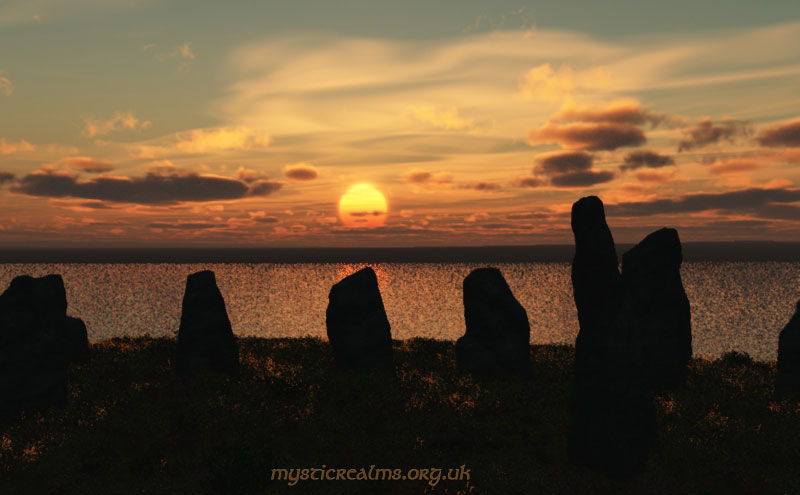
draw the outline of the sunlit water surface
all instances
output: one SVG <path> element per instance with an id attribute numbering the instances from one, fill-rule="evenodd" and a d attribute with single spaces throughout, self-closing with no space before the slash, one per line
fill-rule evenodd
<path id="1" fill-rule="evenodd" d="M 186 275 L 204 269 L 214 270 L 235 333 L 240 336 L 278 337 L 325 336 L 325 313 L 330 285 L 366 265 L 333 263 L 315 264 L 0 264 L 0 286 L 4 291 L 13 277 L 23 274 L 38 276 L 56 272 L 64 277 L 69 305 L 68 314 L 84 319 L 92 341 L 127 335 L 171 336 L 177 332 Z M 774 262 L 700 262 L 683 264 L 682 277 L 692 310 L 694 356 L 715 357 L 730 350 L 744 351 L 761 360 L 776 360 L 778 334 L 791 316 L 800 293 L 800 263 Z M 468 263 L 390 263 L 374 265 L 394 338 L 423 337 L 454 340 L 465 333 L 461 290 L 464 277 L 473 269 L 484 265 Z M 503 263 L 494 265 L 501 269 L 516 297 L 526 309 L 531 326 L 531 343 L 574 343 L 578 327 L 570 280 L 570 266 L 566 263 Z"/>

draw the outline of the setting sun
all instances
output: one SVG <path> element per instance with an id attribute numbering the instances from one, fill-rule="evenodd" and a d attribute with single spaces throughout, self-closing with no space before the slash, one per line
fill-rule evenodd
<path id="1" fill-rule="evenodd" d="M 339 215 L 342 222 L 345 226 L 354 227 L 372 228 L 382 226 L 385 222 L 387 214 L 388 208 L 386 199 L 382 193 L 371 184 L 363 183 L 351 185 L 339 201 Z"/>

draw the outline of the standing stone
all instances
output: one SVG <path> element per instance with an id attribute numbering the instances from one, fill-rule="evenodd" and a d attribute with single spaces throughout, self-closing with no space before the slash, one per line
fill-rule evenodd
<path id="1" fill-rule="evenodd" d="M 775 398 L 779 400 L 787 398 L 795 398 L 800 399 L 800 299 L 796 306 L 796 310 L 793 316 L 781 332 L 779 336 L 777 370 L 775 389 Z"/>
<path id="2" fill-rule="evenodd" d="M 483 377 L 530 376 L 530 328 L 526 311 L 514 296 L 502 274 L 497 268 L 489 267 L 473 270 L 463 281 L 463 299 L 466 328 L 465 335 L 458 339 L 455 346 L 457 364 L 460 371 Z"/>
<path id="3" fill-rule="evenodd" d="M 631 316 L 635 311 L 631 300 L 626 297 L 619 270 L 613 239 L 605 220 L 603 205 L 599 198 L 592 196 L 581 199 L 572 206 L 572 225 L 576 246 L 572 269 L 572 281 L 580 328 L 575 347 L 575 356 L 572 425 L 569 438 L 568 453 L 571 461 L 618 477 L 628 477 L 643 470 L 647 457 L 656 444 L 657 432 L 654 406 L 648 379 L 643 372 L 645 359 L 639 326 Z"/>
<path id="4" fill-rule="evenodd" d="M 79 319 L 66 316 L 67 302 L 63 281 L 60 275 L 50 275 L 39 278 L 23 275 L 15 278 L 0 297 L 0 417 L 8 418 L 26 410 L 43 410 L 51 405 L 65 403 L 67 396 L 67 367 L 71 363 L 88 357 L 88 341 L 84 323 Z M 83 327 L 83 335 L 76 338 L 75 326 Z"/>
<path id="5" fill-rule="evenodd" d="M 342 370 L 361 372 L 371 370 L 393 371 L 392 345 L 390 327 L 382 300 L 376 275 L 372 268 L 367 267 L 346 277 L 332 287 L 329 294 L 329 302 L 326 313 L 327 335 L 332 347 L 337 367 Z"/>
<path id="6" fill-rule="evenodd" d="M 224 300 L 217 286 L 214 271 L 202 271 L 188 275 L 182 306 L 182 311 L 178 337 L 176 369 L 179 375 L 189 376 L 201 371 L 208 371 L 231 374 L 237 374 L 239 369 L 238 345 L 226 311 Z"/>
<path id="7" fill-rule="evenodd" d="M 654 391 L 659 392 L 672 390 L 685 383 L 688 363 L 692 354 L 691 318 L 690 305 L 682 284 L 680 270 L 682 259 L 681 246 L 677 231 L 673 229 L 663 228 L 652 233 L 623 255 L 622 278 L 626 298 L 630 305 L 630 312 L 627 316 L 631 324 L 639 327 L 639 337 L 642 341 L 647 376 Z"/>

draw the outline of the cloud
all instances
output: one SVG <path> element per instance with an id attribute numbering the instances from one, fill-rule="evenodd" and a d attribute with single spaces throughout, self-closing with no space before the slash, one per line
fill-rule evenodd
<path id="1" fill-rule="evenodd" d="M 277 217 L 269 216 L 265 216 L 261 217 L 257 217 L 253 218 L 254 221 L 262 223 L 266 223 L 270 224 L 273 223 L 277 223 L 279 219 Z"/>
<path id="2" fill-rule="evenodd" d="M 177 55 L 185 59 L 191 60 L 195 60 L 197 55 L 192 51 L 190 42 L 187 42 L 177 47 L 176 51 L 176 55 Z"/>
<path id="3" fill-rule="evenodd" d="M 800 164 L 800 147 L 795 149 L 790 149 L 786 150 L 779 155 L 779 159 L 785 161 L 789 163 Z"/>
<path id="4" fill-rule="evenodd" d="M 714 164 L 710 168 L 711 173 L 717 175 L 734 174 L 736 173 L 749 172 L 759 168 L 759 164 L 755 160 L 748 158 L 731 158 Z"/>
<path id="5" fill-rule="evenodd" d="M 422 169 L 414 169 L 403 175 L 406 181 L 413 184 L 447 184 L 452 182 L 452 174 L 445 172 L 441 172 L 434 174 Z"/>
<path id="6" fill-rule="evenodd" d="M 672 199 L 655 199 L 650 201 L 634 202 L 623 202 L 606 206 L 606 212 L 611 215 L 620 216 L 646 216 L 662 214 L 692 213 L 713 210 L 750 211 L 758 208 L 792 206 L 774 203 L 791 203 L 800 201 L 800 189 L 776 188 L 751 188 L 734 191 L 717 193 L 691 193 Z M 798 215 L 794 219 L 800 218 Z"/>
<path id="7" fill-rule="evenodd" d="M 696 125 L 687 127 L 683 129 L 684 139 L 680 141 L 678 151 L 680 152 L 713 144 L 723 141 L 734 143 L 738 138 L 751 134 L 752 130 L 750 124 L 746 122 L 729 119 L 725 119 L 721 122 L 715 123 L 707 116 L 699 121 Z"/>
<path id="8" fill-rule="evenodd" d="M 4 138 L 0 137 L 0 155 L 8 155 L 23 152 L 30 152 L 34 151 L 35 147 L 30 143 L 24 140 L 22 140 L 16 143 L 11 142 L 7 142 Z"/>
<path id="9" fill-rule="evenodd" d="M 228 225 L 221 223 L 215 223 L 199 221 L 189 221 L 185 222 L 176 222 L 172 223 L 168 222 L 155 222 L 147 224 L 147 227 L 155 229 L 184 230 L 201 230 L 219 228 L 226 228 Z"/>
<path id="10" fill-rule="evenodd" d="M 85 126 L 80 136 L 91 138 L 92 137 L 106 135 L 112 132 L 123 130 L 135 130 L 139 131 L 147 128 L 151 125 L 151 121 L 144 121 L 137 118 L 132 111 L 124 112 L 116 111 L 110 119 L 106 120 L 99 120 L 92 117 L 85 117 L 83 120 Z"/>
<path id="11" fill-rule="evenodd" d="M 493 192 L 498 190 L 501 188 L 499 184 L 489 182 L 481 181 L 469 183 L 467 184 L 463 184 L 458 187 L 461 189 L 467 189 L 484 192 Z"/>
<path id="12" fill-rule="evenodd" d="M 634 170 L 642 167 L 653 168 L 658 168 L 675 164 L 674 159 L 669 156 L 660 154 L 656 152 L 648 150 L 637 150 L 627 154 L 624 159 L 624 163 L 620 166 L 620 170 L 624 171 L 629 170 Z"/>
<path id="13" fill-rule="evenodd" d="M 643 170 L 636 173 L 636 178 L 641 182 L 651 183 L 656 184 L 661 184 L 666 183 L 672 180 L 674 174 L 664 173 L 660 171 L 656 170 Z"/>
<path id="14" fill-rule="evenodd" d="M 537 156 L 536 160 L 538 164 L 535 169 L 535 172 L 547 175 L 552 175 L 587 170 L 591 168 L 593 161 L 592 155 L 583 151 L 555 151 L 557 152 L 544 153 Z"/>
<path id="15" fill-rule="evenodd" d="M 526 213 L 521 213 L 509 214 L 505 217 L 510 220 L 515 220 L 538 219 L 546 219 L 550 218 L 550 214 L 546 213 L 538 212 L 530 212 Z"/>
<path id="16" fill-rule="evenodd" d="M 568 151 L 557 151 L 541 154 L 536 157 L 537 164 L 533 171 L 535 175 L 542 175 L 548 177 L 551 185 L 559 187 L 587 187 L 611 181 L 616 177 L 612 171 L 591 170 L 593 163 L 593 156 L 583 151 Z M 532 179 L 542 180 L 536 177 Z M 531 183 L 536 184 L 537 180 Z"/>
<path id="17" fill-rule="evenodd" d="M 283 168 L 284 175 L 288 178 L 295 181 L 311 181 L 316 179 L 319 174 L 317 169 L 313 165 L 306 163 L 300 163 L 292 165 L 288 165 Z"/>
<path id="18" fill-rule="evenodd" d="M 519 81 L 518 86 L 521 95 L 526 98 L 538 98 L 548 101 L 557 101 L 570 95 L 580 89 L 592 89 L 607 86 L 610 81 L 607 71 L 601 68 L 578 72 L 574 71 L 570 65 L 562 64 L 555 71 L 548 62 L 529 69 Z"/>
<path id="19" fill-rule="evenodd" d="M 112 209 L 113 207 L 107 204 L 100 201 L 89 201 L 87 202 L 82 202 L 77 205 L 83 208 L 94 209 Z"/>
<path id="20" fill-rule="evenodd" d="M 596 171 L 589 170 L 585 171 L 573 172 L 558 175 L 551 177 L 551 184 L 560 187 L 588 187 L 611 181 L 615 178 L 615 174 L 610 171 Z"/>
<path id="21" fill-rule="evenodd" d="M 653 128 L 668 119 L 667 115 L 650 111 L 642 107 L 638 101 L 630 99 L 614 100 L 604 107 L 581 107 L 569 102 L 563 105 L 560 111 L 552 117 L 550 121 L 558 121 L 609 122 L 622 124 L 641 125 L 649 123 Z"/>
<path id="22" fill-rule="evenodd" d="M 530 176 L 521 176 L 514 179 L 510 184 L 515 187 L 526 188 L 531 188 L 540 187 L 545 185 L 548 183 L 543 179 L 538 177 Z"/>
<path id="23" fill-rule="evenodd" d="M 142 52 L 148 52 L 153 50 L 155 59 L 162 63 L 172 59 L 179 62 L 178 71 L 183 70 L 189 63 L 197 58 L 195 53 L 191 47 L 191 42 L 186 42 L 166 52 L 155 52 L 156 44 L 152 43 L 144 44 L 141 48 Z"/>
<path id="24" fill-rule="evenodd" d="M 262 196 L 270 194 L 280 189 L 282 184 L 261 180 L 249 185 L 243 181 L 231 178 L 198 174 L 192 171 L 175 171 L 164 173 L 150 172 L 143 176 L 135 177 L 98 177 L 83 181 L 65 171 L 38 171 L 19 178 L 11 190 L 17 193 L 40 197 L 59 198 L 70 197 L 120 203 L 130 203 L 146 205 L 170 205 L 186 202 L 198 202 L 241 199 L 250 196 Z"/>
<path id="25" fill-rule="evenodd" d="M 485 220 L 489 218 L 489 214 L 484 212 L 479 212 L 481 213 L 476 213 L 468 216 L 465 219 L 466 222 L 473 223 L 480 220 Z"/>
<path id="26" fill-rule="evenodd" d="M 266 196 L 271 194 L 281 189 L 283 184 L 279 182 L 272 181 L 266 180 L 259 180 L 251 185 L 247 195 L 250 196 Z"/>
<path id="27" fill-rule="evenodd" d="M 88 173 L 98 173 L 107 172 L 113 170 L 113 166 L 107 162 L 95 160 L 89 157 L 68 157 L 70 158 L 65 158 L 59 161 L 70 168 L 81 170 Z"/>
<path id="28" fill-rule="evenodd" d="M 462 130 L 471 128 L 474 124 L 474 119 L 468 119 L 460 116 L 457 108 L 446 109 L 438 110 L 432 107 L 419 107 L 412 110 L 412 115 L 421 122 L 427 123 L 437 128 L 445 130 Z"/>
<path id="29" fill-rule="evenodd" d="M 15 175 L 11 173 L 7 172 L 0 172 L 0 185 L 4 184 L 8 182 L 11 182 L 15 180 Z"/>
<path id="30" fill-rule="evenodd" d="M 757 140 L 762 146 L 800 146 L 800 119 L 790 122 L 772 127 L 762 132 Z"/>
<path id="31" fill-rule="evenodd" d="M 13 84 L 7 77 L 3 76 L 4 71 L 0 70 L 0 91 L 7 96 L 10 96 L 13 92 L 15 88 Z"/>
<path id="32" fill-rule="evenodd" d="M 246 126 L 234 126 L 200 129 L 196 129 L 176 134 L 175 137 L 174 148 L 185 153 L 196 154 L 216 151 L 237 150 L 247 150 L 269 146 L 270 138 L 266 133 L 254 130 Z"/>
<path id="33" fill-rule="evenodd" d="M 258 180 L 265 180 L 269 178 L 268 175 L 262 172 L 250 169 L 240 166 L 237 170 L 236 174 L 238 178 L 245 182 L 249 184 Z"/>
<path id="34" fill-rule="evenodd" d="M 610 122 L 591 123 L 587 122 L 581 122 L 566 124 L 558 124 L 550 122 L 537 129 L 529 131 L 529 143 L 533 145 L 553 143 L 558 143 L 566 148 L 594 151 L 599 150 L 614 150 L 621 147 L 630 146 L 638 146 L 646 142 L 646 138 L 643 132 L 639 127 L 630 124 Z"/>

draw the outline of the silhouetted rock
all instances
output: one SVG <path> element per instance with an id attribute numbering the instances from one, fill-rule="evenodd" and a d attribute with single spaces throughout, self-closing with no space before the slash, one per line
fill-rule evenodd
<path id="1" fill-rule="evenodd" d="M 204 371 L 232 374 L 239 373 L 239 357 L 237 340 L 233 334 L 223 298 L 217 286 L 214 271 L 202 271 L 191 274 L 187 277 L 186 287 L 182 303 L 182 311 L 178 337 L 176 371 L 184 377 Z"/>
<path id="2" fill-rule="evenodd" d="M 616 314 L 619 304 L 619 290 L 620 278 L 617 255 L 612 235 L 606 222 L 602 200 L 595 196 L 583 197 L 573 204 L 571 224 L 575 240 L 575 254 L 573 260 L 571 274 L 574 294 L 580 327 L 579 340 L 590 341 L 609 324 Z"/>
<path id="3" fill-rule="evenodd" d="M 458 339 L 455 346 L 458 369 L 482 377 L 530 376 L 530 328 L 526 311 L 516 299 L 501 272 L 496 268 L 489 267 L 473 270 L 463 281 L 463 299 L 466 328 L 465 335 Z"/>
<path id="4" fill-rule="evenodd" d="M 777 373 L 775 387 L 775 398 L 779 400 L 787 398 L 795 398 L 800 399 L 800 301 L 798 301 L 794 315 L 780 333 L 778 347 Z"/>
<path id="5" fill-rule="evenodd" d="M 86 362 L 89 357 L 89 344 L 87 330 L 85 324 L 81 319 L 68 316 L 65 327 L 65 331 L 67 340 L 65 349 L 69 358 L 70 362 Z"/>
<path id="6" fill-rule="evenodd" d="M 367 267 L 343 279 L 332 287 L 329 294 L 329 302 L 326 313 L 327 335 L 332 347 L 337 367 L 342 370 L 357 371 L 379 370 L 388 371 L 393 369 L 393 362 L 390 326 L 383 304 L 376 275 L 372 268 Z"/>
<path id="7" fill-rule="evenodd" d="M 629 304 L 629 312 L 626 317 L 634 328 L 639 327 L 638 336 L 642 341 L 646 372 L 652 387 L 656 392 L 672 390 L 685 383 L 688 362 L 692 354 L 692 344 L 690 304 L 682 284 L 680 270 L 682 259 L 681 246 L 677 231 L 673 229 L 663 228 L 652 233 L 623 255 L 622 272 L 622 284 L 624 288 L 624 298 Z"/>
<path id="8" fill-rule="evenodd" d="M 651 388 L 644 372 L 645 358 L 639 326 L 634 317 L 636 312 L 631 300 L 623 300 L 624 293 L 613 239 L 606 223 L 602 202 L 596 196 L 581 198 L 572 208 L 572 225 L 576 246 L 572 269 L 573 288 L 580 328 L 576 339 L 572 419 L 568 450 L 571 461 L 619 477 L 630 476 L 642 470 L 649 454 L 656 444 L 657 433 Z"/>
<path id="9" fill-rule="evenodd" d="M 25 410 L 41 410 L 53 405 L 65 402 L 67 395 L 67 368 L 70 363 L 88 357 L 88 341 L 85 328 L 81 319 L 66 317 L 67 301 L 63 281 L 60 275 L 50 275 L 38 278 L 23 275 L 15 278 L 0 297 L 0 417 L 11 417 Z M 75 338 L 78 322 L 83 332 L 82 339 Z"/>

